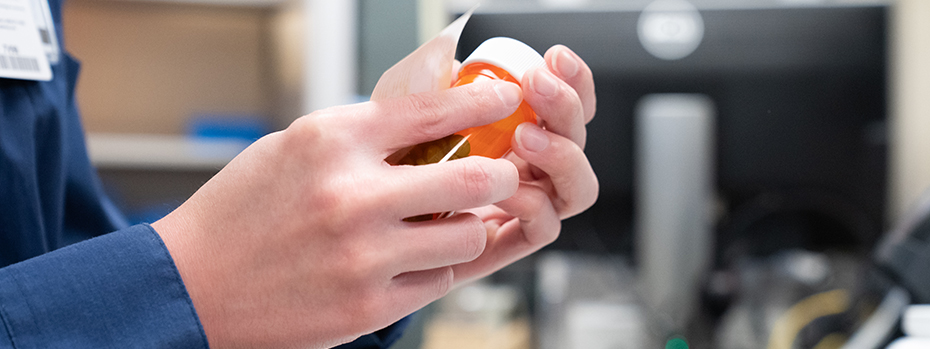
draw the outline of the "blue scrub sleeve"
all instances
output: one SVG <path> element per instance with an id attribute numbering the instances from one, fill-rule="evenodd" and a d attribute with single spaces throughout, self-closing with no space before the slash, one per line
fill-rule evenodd
<path id="1" fill-rule="evenodd" d="M 160 237 L 148 224 L 141 224 L 85 241 L 0 269 L 0 348 L 208 348 L 207 340 L 192 303 L 174 263 Z M 343 349 L 370 348 L 387 348 L 398 339 L 409 321 L 409 316 L 386 328 L 339 347 Z"/>
<path id="2" fill-rule="evenodd" d="M 361 337 L 352 342 L 337 347 L 334 349 L 379 349 L 388 348 L 401 338 L 413 315 L 410 315 L 381 330 L 375 332 Z"/>
<path id="3" fill-rule="evenodd" d="M 192 303 L 173 261 L 158 234 L 148 225 L 137 225 L 76 244 L 0 269 L 0 348 L 208 348 L 207 340 Z"/>

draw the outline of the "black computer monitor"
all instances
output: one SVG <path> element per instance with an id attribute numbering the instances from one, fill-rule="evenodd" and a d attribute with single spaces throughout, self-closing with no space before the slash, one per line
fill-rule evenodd
<path id="1" fill-rule="evenodd" d="M 869 249 L 882 230 L 886 188 L 886 6 L 792 6 L 786 5 L 733 8 L 697 6 L 704 26 L 702 43 L 686 57 L 673 60 L 660 59 L 645 50 L 636 32 L 640 10 L 483 12 L 473 15 L 462 35 L 458 52 L 465 55 L 490 36 L 509 36 L 523 41 L 541 52 L 554 44 L 566 44 L 586 60 L 594 74 L 598 98 L 596 118 L 589 125 L 586 152 L 601 183 L 599 201 L 588 211 L 564 222 L 562 237 L 549 248 L 632 253 L 634 214 L 634 113 L 637 102 L 645 95 L 656 93 L 698 93 L 710 96 L 716 107 L 716 185 L 721 209 L 716 221 L 719 253 L 764 253 L 791 247 L 814 249 L 841 248 Z"/>

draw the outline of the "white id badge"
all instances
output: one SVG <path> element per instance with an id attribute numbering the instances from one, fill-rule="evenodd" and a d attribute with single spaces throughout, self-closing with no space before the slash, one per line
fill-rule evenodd
<path id="1" fill-rule="evenodd" d="M 53 19 L 50 10 L 48 0 L 29 0 L 32 6 L 32 12 L 35 24 L 40 35 L 40 39 L 48 60 L 51 65 L 57 64 L 59 60 L 59 47 Z"/>
<path id="2" fill-rule="evenodd" d="M 5 78 L 46 81 L 51 80 L 52 76 L 51 68 L 33 14 L 31 0 L 0 0 L 0 77 Z"/>

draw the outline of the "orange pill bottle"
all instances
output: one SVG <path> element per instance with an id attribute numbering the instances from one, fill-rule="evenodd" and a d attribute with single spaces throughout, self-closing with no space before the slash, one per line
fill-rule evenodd
<path id="1" fill-rule="evenodd" d="M 395 164 L 419 165 L 443 162 L 473 155 L 495 158 L 501 158 L 511 151 L 511 141 L 518 125 L 524 122 L 537 123 L 536 114 L 524 100 L 514 113 L 506 118 L 493 123 L 463 130 L 441 139 L 416 145 Z M 487 40 L 477 47 L 463 62 L 453 87 L 488 80 L 504 80 L 520 85 L 524 74 L 531 68 L 545 66 L 544 58 L 530 46 L 512 38 L 496 37 Z"/>
<path id="2" fill-rule="evenodd" d="M 391 163 L 399 165 L 420 165 L 438 163 L 474 155 L 492 158 L 501 158 L 511 151 L 511 141 L 518 125 L 524 122 L 538 123 L 535 113 L 524 100 L 514 113 L 508 117 L 490 124 L 466 129 L 438 140 L 419 144 L 413 147 L 398 161 Z M 496 37 L 487 40 L 477 47 L 463 62 L 453 87 L 488 80 L 504 80 L 522 86 L 521 82 L 524 74 L 531 68 L 545 66 L 544 58 L 530 46 L 512 38 Z M 422 221 L 447 217 L 451 212 L 418 215 L 403 220 L 412 222 Z"/>

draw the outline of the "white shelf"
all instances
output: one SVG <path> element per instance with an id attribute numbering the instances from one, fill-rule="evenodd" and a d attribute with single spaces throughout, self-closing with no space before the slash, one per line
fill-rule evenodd
<path id="1" fill-rule="evenodd" d="M 92 164 L 97 168 L 106 169 L 167 170 L 172 171 L 219 170 L 249 145 L 248 141 L 233 139 L 219 139 L 197 138 L 180 135 L 136 134 L 90 133 L 87 137 L 87 147 Z"/>
<path id="2" fill-rule="evenodd" d="M 288 0 L 111 0 L 116 2 L 165 3 L 190 4 L 201 5 L 224 6 L 244 7 L 267 8 L 277 7 L 283 4 Z"/>

